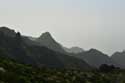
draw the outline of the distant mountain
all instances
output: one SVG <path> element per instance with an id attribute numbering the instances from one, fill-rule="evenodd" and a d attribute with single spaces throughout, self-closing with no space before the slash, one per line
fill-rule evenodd
<path id="1" fill-rule="evenodd" d="M 69 48 L 63 47 L 66 52 L 71 53 L 77 54 L 78 53 L 84 52 L 85 51 L 81 48 L 77 47 L 73 47 Z"/>
<path id="2" fill-rule="evenodd" d="M 54 39 L 49 32 L 44 32 L 46 33 L 43 33 L 40 37 L 35 40 L 35 41 L 41 45 L 42 46 L 44 46 L 52 50 L 62 53 L 66 53 L 67 52 L 63 49 L 62 45 L 55 41 Z"/>
<path id="3" fill-rule="evenodd" d="M 98 68 L 101 64 L 112 64 L 118 67 L 125 68 L 125 64 L 124 66 L 125 60 L 125 51 L 123 52 L 117 52 L 115 53 L 110 57 L 102 52 L 95 49 L 90 49 L 89 51 L 85 51 L 81 48 L 77 47 L 67 48 L 63 46 L 55 40 L 54 39 L 49 32 L 46 32 L 42 34 L 39 38 L 36 38 L 28 36 L 22 36 L 19 32 L 15 32 L 15 30 L 10 29 L 7 27 L 0 27 L 0 56 L 4 55 L 5 56 L 13 59 L 19 62 L 21 62 L 27 64 L 31 64 L 33 65 L 42 67 L 43 66 L 59 68 L 76 68 L 91 69 L 90 65 L 91 66 Z"/>
<path id="4" fill-rule="evenodd" d="M 73 56 L 77 58 L 82 59 L 84 61 L 85 61 L 90 65 L 98 68 L 101 64 L 112 64 L 118 66 L 118 64 L 107 55 L 102 53 L 102 52 L 99 51 L 95 49 L 90 49 L 89 51 L 85 51 L 81 48 L 77 47 L 67 48 L 63 46 L 60 44 L 55 40 L 54 39 L 49 32 L 46 32 L 42 34 L 39 38 L 25 37 L 25 42 L 26 40 L 27 44 L 32 45 L 43 46 L 47 47 L 47 48 L 52 50 L 66 55 Z M 29 40 L 26 39 L 28 38 Z"/>
<path id="5" fill-rule="evenodd" d="M 62 53 L 66 54 L 75 53 L 75 54 L 78 53 L 85 51 L 81 48 L 77 47 L 68 48 L 63 46 L 55 40 L 54 39 L 49 32 L 46 32 L 42 34 L 39 38 L 35 38 L 29 37 L 29 39 L 34 41 L 38 43 L 37 44 L 39 43 L 39 45 L 44 46 L 52 50 Z"/>
<path id="6" fill-rule="evenodd" d="M 125 51 L 121 52 L 118 52 L 114 53 L 111 57 L 114 61 L 118 63 L 121 68 L 125 68 Z"/>
<path id="7" fill-rule="evenodd" d="M 60 68 L 74 68 L 87 69 L 91 69 L 91 67 L 84 61 L 80 59 L 74 58 L 76 57 L 69 56 L 65 54 L 55 51 L 51 50 L 52 48 L 50 49 L 45 46 L 42 46 L 31 40 L 27 37 L 26 36 L 22 36 L 19 32 L 16 33 L 15 31 L 10 29 L 6 27 L 1 27 L 0 30 L 0 56 L 2 56 L 10 58 L 22 63 L 29 64 L 36 66 L 43 67 L 43 66 L 47 67 Z M 45 43 L 51 42 L 55 42 L 55 41 L 51 39 L 50 35 L 48 33 L 44 33 L 42 37 L 39 38 L 43 40 L 45 40 L 41 42 L 45 44 L 45 45 L 49 45 Z M 47 40 L 45 39 L 48 38 Z"/>
<path id="8" fill-rule="evenodd" d="M 81 59 L 85 61 L 90 65 L 98 68 L 101 64 L 114 64 L 113 60 L 111 59 L 110 58 L 110 57 L 105 54 L 104 54 L 101 52 L 95 49 L 89 49 L 91 50 L 80 53 L 76 55 L 73 55 L 76 57 Z"/>

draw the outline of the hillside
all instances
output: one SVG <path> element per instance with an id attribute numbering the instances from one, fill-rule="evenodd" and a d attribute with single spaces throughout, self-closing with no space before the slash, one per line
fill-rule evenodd
<path id="1" fill-rule="evenodd" d="M 75 69 L 73 68 L 86 69 L 90 69 L 90 66 L 84 61 L 80 59 L 74 58 L 76 57 L 69 56 L 59 52 L 54 51 L 44 46 L 39 46 L 35 44 L 30 44 L 30 42 L 33 42 L 27 38 L 23 36 L 18 32 L 13 32 L 13 36 L 10 35 L 12 34 L 6 34 L 6 29 L 8 32 L 15 31 L 13 30 L 12 30 L 6 27 L 2 27 L 0 31 L 0 51 L 4 53 L 5 54 L 4 57 L 5 56 L 15 60 L 18 62 L 25 63 L 25 64 L 29 64 L 40 67 L 44 67 L 61 68 L 68 68 Z M 28 41 L 29 41 L 29 43 L 25 42 Z M 2 56 L 4 55 L 0 55 L 1 56 Z"/>

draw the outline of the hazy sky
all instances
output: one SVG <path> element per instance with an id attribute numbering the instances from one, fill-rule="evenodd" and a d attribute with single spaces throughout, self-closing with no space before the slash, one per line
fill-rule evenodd
<path id="1" fill-rule="evenodd" d="M 37 37 L 42 33 L 46 31 L 49 31 L 57 41 L 63 45 L 69 47 L 74 46 L 78 46 L 83 48 L 87 50 L 91 48 L 95 48 L 100 50 L 107 54 L 111 54 L 116 51 L 121 51 L 125 49 L 125 0 L 0 0 L 0 26 L 7 26 L 13 29 L 16 29 L 16 31 L 20 31 L 22 34 Z"/>

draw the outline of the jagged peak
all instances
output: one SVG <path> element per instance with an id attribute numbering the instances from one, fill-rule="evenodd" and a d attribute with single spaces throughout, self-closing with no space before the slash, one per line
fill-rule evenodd
<path id="1" fill-rule="evenodd" d="M 44 32 L 46 33 L 42 33 L 42 35 L 38 38 L 40 39 L 44 39 L 42 38 L 46 39 L 50 39 L 54 40 L 50 33 L 51 32 Z"/>
<path id="2" fill-rule="evenodd" d="M 48 48 L 58 52 L 64 53 L 65 52 L 63 48 L 62 49 L 62 45 L 57 42 L 51 35 L 50 32 L 47 32 L 43 33 L 40 37 L 35 40 L 35 41 L 39 43 L 40 45 L 45 46 Z"/>
<path id="3" fill-rule="evenodd" d="M 100 51 L 96 49 L 92 48 L 87 52 L 92 53 L 105 54 Z"/>
<path id="4" fill-rule="evenodd" d="M 52 35 L 49 33 L 51 32 L 46 32 L 41 35 L 42 36 L 47 36 L 47 37 Z"/>
<path id="5" fill-rule="evenodd" d="M 97 51 L 100 52 L 96 49 L 92 48 L 88 51 L 93 52 Z"/>

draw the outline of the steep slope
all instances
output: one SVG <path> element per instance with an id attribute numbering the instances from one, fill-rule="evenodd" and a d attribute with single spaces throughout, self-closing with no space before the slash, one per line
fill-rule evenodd
<path id="1" fill-rule="evenodd" d="M 111 58 L 109 57 L 105 54 L 104 54 L 101 52 L 95 49 L 90 49 L 89 51 L 83 52 L 76 55 L 73 55 L 76 57 L 86 61 L 89 65 L 94 66 L 98 68 L 101 64 L 114 64 L 113 60 L 109 59 Z"/>
<path id="2" fill-rule="evenodd" d="M 6 31 L 4 32 L 0 31 L 0 53 L 1 51 L 4 55 L 4 57 L 8 57 L 13 59 L 19 62 L 27 64 L 31 64 L 35 66 L 43 67 L 44 66 L 48 67 L 61 68 L 75 68 L 90 69 L 90 66 L 85 62 L 81 60 L 64 54 L 57 52 L 54 51 L 43 46 L 39 46 L 34 44 L 26 44 L 29 43 L 25 41 L 29 41 L 31 43 L 32 41 L 27 38 L 23 36 L 22 37 L 18 31 L 18 33 L 14 32 L 14 36 L 13 37 L 7 34 L 3 34 L 7 32 Z M 0 55 L 1 57 L 2 55 L 2 54 Z"/>
<path id="3" fill-rule="evenodd" d="M 64 47 L 55 40 L 54 39 L 49 32 L 44 32 L 46 33 L 43 33 L 40 37 L 35 39 L 36 38 L 33 38 L 29 37 L 29 39 L 37 42 L 37 45 L 39 42 L 39 45 L 44 46 L 52 50 L 62 53 L 66 54 L 71 53 L 76 53 L 74 54 L 79 53 L 85 51 L 81 48 L 77 47 L 68 48 Z"/>
<path id="4" fill-rule="evenodd" d="M 125 51 L 121 52 L 118 52 L 114 53 L 111 57 L 113 60 L 119 64 L 119 67 L 124 68 L 125 68 Z"/>
<path id="5" fill-rule="evenodd" d="M 81 48 L 77 47 L 73 47 L 69 48 L 63 47 L 64 50 L 69 53 L 74 53 L 75 54 L 80 53 L 85 51 Z"/>
<path id="6" fill-rule="evenodd" d="M 42 46 L 44 46 L 52 50 L 62 53 L 67 53 L 65 51 L 59 43 L 54 40 L 54 39 L 49 32 L 44 32 L 46 33 L 43 33 L 40 37 L 35 40 L 35 41 L 41 45 Z"/>

